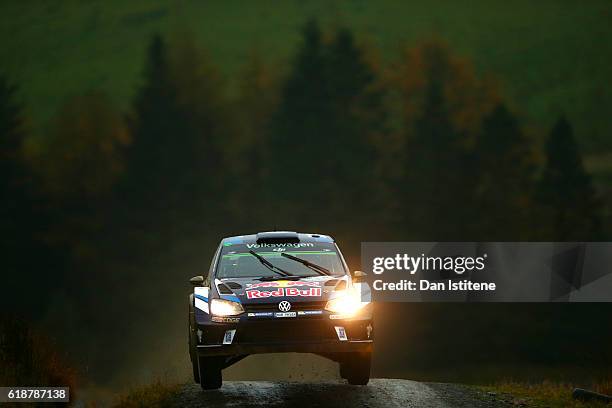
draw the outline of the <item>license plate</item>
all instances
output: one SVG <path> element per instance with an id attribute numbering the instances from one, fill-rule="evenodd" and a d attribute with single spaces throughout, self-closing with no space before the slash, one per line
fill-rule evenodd
<path id="1" fill-rule="evenodd" d="M 278 312 L 274 314 L 274 317 L 279 318 L 287 318 L 296 317 L 296 312 Z"/>

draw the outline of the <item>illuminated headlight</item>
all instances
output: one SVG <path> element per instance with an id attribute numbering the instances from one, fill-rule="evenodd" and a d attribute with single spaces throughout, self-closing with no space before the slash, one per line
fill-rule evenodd
<path id="1" fill-rule="evenodd" d="M 212 299 L 210 306 L 211 314 L 218 316 L 232 316 L 240 314 L 244 312 L 244 310 L 241 304 L 237 302 L 230 301 L 222 299 Z"/>
<path id="2" fill-rule="evenodd" d="M 340 315 L 347 316 L 351 316 L 355 314 L 362 308 L 368 304 L 367 302 L 362 302 L 361 297 L 359 292 L 355 290 L 346 290 L 345 293 L 335 298 L 328 301 L 325 307 L 325 309 L 329 311 Z"/>

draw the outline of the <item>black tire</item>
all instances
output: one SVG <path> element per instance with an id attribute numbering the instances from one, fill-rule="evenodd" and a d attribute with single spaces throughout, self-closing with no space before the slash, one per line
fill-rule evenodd
<path id="1" fill-rule="evenodd" d="M 197 359 L 197 354 L 196 343 L 197 345 L 196 335 L 191 325 L 189 327 L 189 351 L 190 357 L 193 373 L 194 382 L 199 384 L 200 380 L 200 376 L 198 364 Z"/>
<path id="2" fill-rule="evenodd" d="M 198 362 L 199 376 L 201 388 L 204 390 L 210 390 L 219 389 L 222 385 L 222 371 L 221 366 L 218 360 L 214 358 L 198 357 Z"/>
<path id="3" fill-rule="evenodd" d="M 189 351 L 193 374 L 194 382 L 199 384 L 200 378 L 199 369 L 197 359 L 197 340 L 196 336 L 195 327 L 196 327 L 194 318 L 193 309 L 191 305 L 191 302 L 193 302 L 192 296 L 190 296 L 190 305 L 189 311 L 188 322 L 188 329 Z"/>
<path id="4" fill-rule="evenodd" d="M 350 385 L 367 385 L 370 377 L 371 359 L 371 352 L 362 353 L 356 352 L 354 353 L 349 353 L 344 361 L 340 363 L 340 371 L 341 377 L 346 379 Z"/>
<path id="5" fill-rule="evenodd" d="M 199 368 L 196 360 L 191 360 L 193 374 L 194 382 L 199 384 L 200 383 L 200 379 Z"/>
<path id="6" fill-rule="evenodd" d="M 347 379 L 347 371 L 348 371 L 346 363 L 340 363 L 339 366 L 339 373 L 341 378 L 343 379 Z"/>

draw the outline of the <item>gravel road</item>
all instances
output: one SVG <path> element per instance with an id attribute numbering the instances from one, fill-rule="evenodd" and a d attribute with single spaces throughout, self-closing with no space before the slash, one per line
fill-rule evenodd
<path id="1" fill-rule="evenodd" d="M 507 403 L 492 396 L 463 386 L 452 384 L 424 383 L 406 380 L 390 379 L 372 379 L 368 386 L 351 386 L 339 381 L 309 382 L 226 381 L 221 389 L 216 391 L 202 391 L 198 384 L 186 385 L 172 401 L 173 405 L 179 407 L 260 407 L 264 406 L 277 407 L 331 407 L 335 408 L 346 407 L 368 407 L 372 408 L 383 407 L 396 407 L 409 408 L 416 407 L 431 408 L 473 407 L 477 408 L 504 407 Z"/>

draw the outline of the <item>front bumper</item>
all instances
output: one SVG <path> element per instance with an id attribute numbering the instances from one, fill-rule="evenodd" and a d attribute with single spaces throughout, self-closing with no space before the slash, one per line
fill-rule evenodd
<path id="1" fill-rule="evenodd" d="M 281 319 L 251 320 L 228 323 L 210 322 L 197 325 L 198 339 L 196 346 L 198 356 L 233 356 L 266 353 L 300 352 L 305 353 L 325 354 L 353 352 L 371 352 L 373 347 L 373 332 L 371 314 L 359 318 L 331 320 L 328 316 Z M 227 341 L 226 335 L 227 331 L 234 331 L 231 341 Z"/>
<path id="2" fill-rule="evenodd" d="M 291 352 L 320 354 L 354 352 L 372 352 L 373 340 L 358 340 L 356 341 L 336 341 L 309 343 L 273 344 L 266 343 L 262 344 L 252 343 L 233 344 L 227 345 L 222 344 L 206 345 L 197 345 L 198 356 L 228 356 L 245 355 L 267 353 L 276 353 Z"/>

